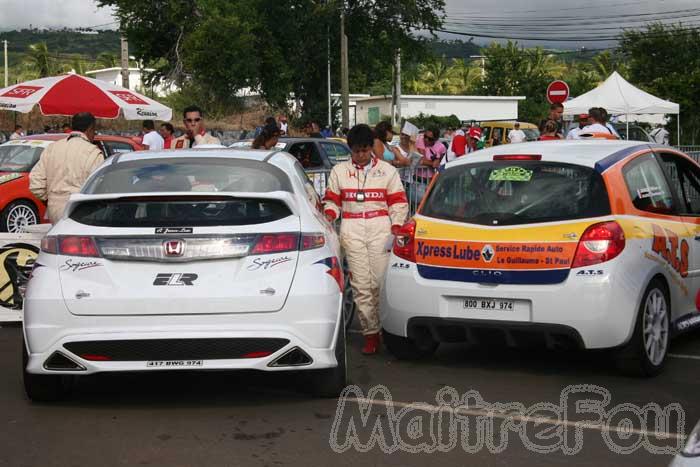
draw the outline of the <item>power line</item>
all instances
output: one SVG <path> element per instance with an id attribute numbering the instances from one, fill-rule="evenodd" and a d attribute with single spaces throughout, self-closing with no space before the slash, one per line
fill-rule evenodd
<path id="1" fill-rule="evenodd" d="M 611 6 L 618 10 L 620 6 L 641 5 L 647 6 L 650 2 L 647 0 L 640 0 L 621 3 L 616 3 L 612 5 L 606 0 L 604 0 L 602 7 L 609 7 Z M 589 10 L 595 6 L 591 5 L 586 6 L 561 8 L 555 9 L 548 9 L 545 11 L 548 15 L 554 12 L 566 11 Z M 519 10 L 515 13 L 513 15 L 521 18 L 523 13 L 543 13 L 543 10 L 533 9 L 535 10 Z M 505 18 L 509 16 L 509 12 L 499 12 L 499 18 Z M 471 10 L 460 10 L 467 14 Z M 458 9 L 453 9 L 453 11 L 461 11 Z"/>
<path id="2" fill-rule="evenodd" d="M 601 42 L 606 41 L 619 40 L 621 35 L 626 32 L 643 32 L 643 30 L 632 30 L 626 31 L 622 28 L 619 34 L 603 36 L 599 35 L 595 37 L 591 34 L 584 36 L 575 37 L 569 36 L 564 36 L 560 37 L 554 36 L 522 35 L 518 34 L 503 34 L 463 31 L 459 31 L 442 28 L 437 28 L 435 31 L 462 36 L 481 38 L 538 41 L 571 42 Z M 684 33 L 696 33 L 700 31 L 700 27 L 681 28 Z M 664 34 L 663 33 L 646 32 L 645 36 L 652 37 Z"/>

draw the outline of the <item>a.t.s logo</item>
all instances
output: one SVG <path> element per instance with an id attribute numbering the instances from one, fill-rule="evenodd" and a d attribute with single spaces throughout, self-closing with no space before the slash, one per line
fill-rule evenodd
<path id="1" fill-rule="evenodd" d="M 688 273 L 688 263 L 689 245 L 685 239 L 679 240 L 678 235 L 674 232 L 654 224 L 652 226 L 654 237 L 653 236 L 652 250 L 663 258 L 675 271 L 679 273 L 681 277 L 686 277 Z"/>

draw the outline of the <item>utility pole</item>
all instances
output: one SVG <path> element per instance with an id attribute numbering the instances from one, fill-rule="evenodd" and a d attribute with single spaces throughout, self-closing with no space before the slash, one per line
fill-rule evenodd
<path id="1" fill-rule="evenodd" d="M 331 60 L 330 37 L 330 30 L 328 26 L 327 31 L 327 83 L 328 105 L 328 126 L 332 132 L 333 130 L 332 114 L 331 77 Z"/>
<path id="2" fill-rule="evenodd" d="M 396 54 L 395 71 L 394 96 L 395 104 L 395 108 L 392 117 L 393 122 L 392 123 L 393 126 L 400 125 L 401 123 L 401 98 L 402 94 L 401 79 L 401 52 L 399 48 Z"/>
<path id="3" fill-rule="evenodd" d="M 8 44 L 7 40 L 3 40 L 4 46 L 4 88 L 8 87 Z"/>
<path id="4" fill-rule="evenodd" d="M 348 39 L 345 33 L 345 7 L 344 0 L 341 4 L 340 29 L 341 39 L 341 87 L 342 109 L 342 128 L 349 128 L 349 82 L 348 59 Z"/>
<path id="5" fill-rule="evenodd" d="M 122 33 L 121 38 L 121 67 L 122 87 L 129 89 L 129 64 L 128 43 L 127 39 Z"/>

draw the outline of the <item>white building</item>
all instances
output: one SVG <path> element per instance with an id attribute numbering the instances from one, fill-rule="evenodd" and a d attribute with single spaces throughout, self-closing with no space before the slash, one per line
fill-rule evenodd
<path id="1" fill-rule="evenodd" d="M 401 100 L 401 118 L 409 118 L 416 117 L 421 113 L 425 115 L 446 116 L 454 115 L 462 121 L 513 120 L 518 120 L 518 102 L 527 99 L 523 96 L 459 96 L 437 95 L 402 95 Z M 357 123 L 365 123 L 369 125 L 375 125 L 385 116 L 392 116 L 392 96 L 372 96 L 370 97 L 356 99 L 356 109 Z"/>
<path id="2" fill-rule="evenodd" d="M 145 87 L 142 78 L 142 71 L 149 72 L 155 71 L 152 69 L 129 68 L 129 89 L 137 91 L 149 96 L 165 96 L 177 90 L 177 87 L 173 85 L 158 84 L 152 87 Z M 121 67 L 115 67 L 111 68 L 88 71 L 85 74 L 90 77 L 120 86 L 122 85 Z"/>
<path id="3" fill-rule="evenodd" d="M 349 128 L 353 127 L 357 122 L 358 124 L 357 117 L 358 119 L 357 110 L 357 102 L 359 99 L 363 99 L 371 97 L 369 94 L 354 94 L 350 93 L 348 97 L 349 97 Z M 332 93 L 331 95 L 333 102 L 338 108 L 338 115 L 336 116 L 337 120 L 341 120 L 342 116 L 342 98 L 341 94 L 337 93 Z"/>

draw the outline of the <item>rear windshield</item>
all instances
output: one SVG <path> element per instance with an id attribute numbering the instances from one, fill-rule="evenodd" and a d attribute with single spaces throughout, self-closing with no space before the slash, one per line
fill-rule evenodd
<path id="1" fill-rule="evenodd" d="M 104 227 L 163 227 L 230 226 L 260 224 L 274 221 L 290 216 L 291 212 L 285 203 L 277 200 L 232 198 L 182 199 L 163 197 L 161 198 L 140 198 L 109 200 L 95 200 L 82 203 L 71 213 L 70 218 L 82 224 Z"/>
<path id="2" fill-rule="evenodd" d="M 280 169 L 268 163 L 250 160 L 196 157 L 146 159 L 114 163 L 104 167 L 89 179 L 82 192 L 86 194 L 170 192 L 253 192 L 292 191 L 291 184 L 286 174 Z"/>
<path id="3" fill-rule="evenodd" d="M 534 161 L 503 161 L 459 166 L 448 169 L 440 175 L 420 214 L 436 218 L 485 225 L 514 225 L 603 216 L 610 214 L 609 202 L 601 176 L 593 170 L 582 166 Z"/>
<path id="4" fill-rule="evenodd" d="M 40 146 L 20 145 L 11 144 L 0 146 L 0 172 L 29 172 L 38 161 L 44 148 Z"/>

